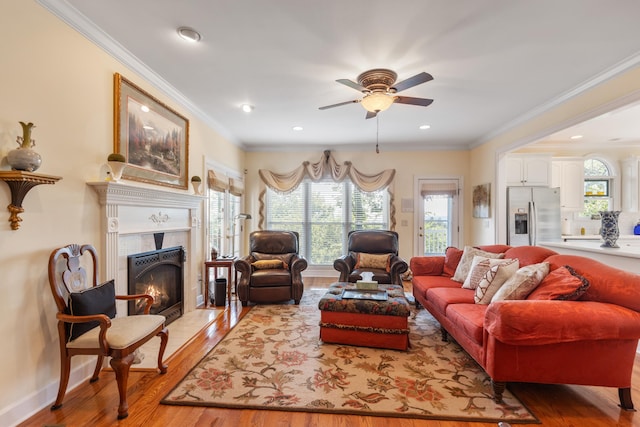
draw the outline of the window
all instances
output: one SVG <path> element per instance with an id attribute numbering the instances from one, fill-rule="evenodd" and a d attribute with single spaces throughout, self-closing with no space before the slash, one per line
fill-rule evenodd
<path id="1" fill-rule="evenodd" d="M 417 182 L 420 190 L 421 202 L 419 214 L 420 221 L 419 228 L 419 246 L 421 255 L 437 255 L 444 254 L 447 246 L 456 246 L 458 242 L 458 190 L 459 184 L 457 180 L 422 179 Z"/>
<path id="2" fill-rule="evenodd" d="M 243 188 L 240 181 L 236 179 L 230 179 L 224 174 L 210 169 L 208 177 L 209 187 L 208 200 L 209 208 L 208 223 L 209 247 L 217 249 L 219 256 L 233 255 L 238 256 L 240 248 L 240 237 L 242 224 L 234 223 L 233 219 L 237 214 L 241 212 L 241 205 Z M 232 230 L 235 224 L 236 229 Z M 230 239 L 234 239 L 233 243 Z"/>
<path id="3" fill-rule="evenodd" d="M 312 181 L 306 178 L 294 191 L 283 195 L 267 188 L 266 196 L 266 229 L 298 231 L 300 238 L 300 251 L 310 265 L 332 265 L 334 260 L 346 252 L 348 231 L 366 229 L 389 229 L 389 197 L 387 191 L 363 192 L 348 180 L 337 182 L 330 180 Z"/>
<path id="4" fill-rule="evenodd" d="M 600 211 L 605 211 L 610 210 L 613 204 L 611 192 L 613 178 L 610 169 L 603 161 L 596 159 L 587 159 L 584 163 L 584 208 L 583 215 L 587 217 L 597 217 Z"/>

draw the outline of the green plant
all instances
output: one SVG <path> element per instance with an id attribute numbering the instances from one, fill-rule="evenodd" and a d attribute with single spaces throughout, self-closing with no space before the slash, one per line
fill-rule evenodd
<path id="1" fill-rule="evenodd" d="M 201 182 L 201 178 L 198 176 L 196 175 L 191 177 L 191 182 Z"/>
<path id="2" fill-rule="evenodd" d="M 122 154 L 118 153 L 111 153 L 108 157 L 107 161 L 124 162 L 122 163 L 126 162 L 126 160 L 124 156 Z"/>

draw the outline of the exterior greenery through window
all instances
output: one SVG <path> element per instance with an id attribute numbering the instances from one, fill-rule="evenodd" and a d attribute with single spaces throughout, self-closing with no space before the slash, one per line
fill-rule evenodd
<path id="1" fill-rule="evenodd" d="M 611 210 L 612 202 L 612 198 L 611 194 L 612 188 L 612 179 L 610 170 L 605 163 L 597 159 L 587 159 L 584 163 L 584 206 L 583 215 L 589 217 L 598 217 L 600 211 L 606 211 Z"/>
<path id="2" fill-rule="evenodd" d="M 229 239 L 233 234 L 230 229 L 232 222 L 232 218 L 240 212 L 240 206 L 241 198 L 226 191 L 209 190 L 209 240 L 210 248 L 216 248 L 218 252 L 219 256 L 226 255 L 230 255 L 231 247 L 231 243 Z M 238 240 L 239 236 L 232 237 L 237 240 L 234 246 L 237 256 L 240 245 Z"/>
<path id="3" fill-rule="evenodd" d="M 298 231 L 300 238 L 300 252 L 307 260 L 310 265 L 332 265 L 335 259 L 346 253 L 348 232 L 352 230 L 369 229 L 389 229 L 389 196 L 387 191 L 363 192 L 347 179 L 341 182 L 335 182 L 329 179 L 315 182 L 305 178 L 300 185 L 292 192 L 283 195 L 267 188 L 265 201 L 266 229 Z"/>

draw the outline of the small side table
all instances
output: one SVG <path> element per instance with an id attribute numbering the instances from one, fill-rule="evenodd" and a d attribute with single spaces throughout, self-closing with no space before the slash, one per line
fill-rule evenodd
<path id="1" fill-rule="evenodd" d="M 205 261 L 205 271 L 204 290 L 203 294 L 204 298 L 204 307 L 207 308 L 209 301 L 209 287 L 210 283 L 209 276 L 209 269 L 213 267 L 214 276 L 214 280 L 217 279 L 217 274 L 218 268 L 224 268 L 228 269 L 227 282 L 227 299 L 230 304 L 231 298 L 231 292 L 232 286 L 235 286 L 235 279 L 232 283 L 232 274 L 235 257 L 233 258 L 218 258 L 214 260 Z"/>

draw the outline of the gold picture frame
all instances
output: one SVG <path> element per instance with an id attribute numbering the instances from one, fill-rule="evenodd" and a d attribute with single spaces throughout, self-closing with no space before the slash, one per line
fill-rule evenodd
<path id="1" fill-rule="evenodd" d="M 188 189 L 188 166 L 189 120 L 116 72 L 114 78 L 114 152 L 122 154 L 127 162 L 122 178 L 182 189 Z"/>

